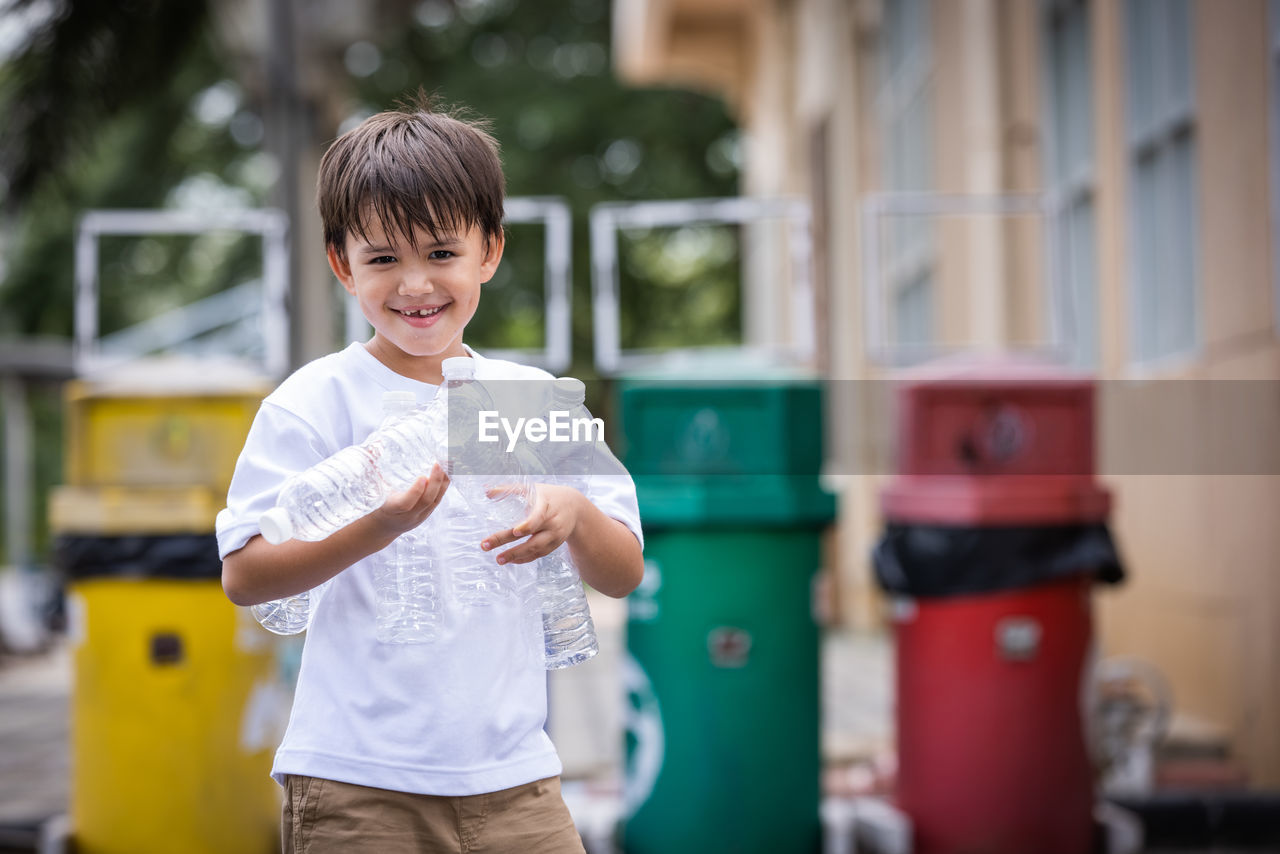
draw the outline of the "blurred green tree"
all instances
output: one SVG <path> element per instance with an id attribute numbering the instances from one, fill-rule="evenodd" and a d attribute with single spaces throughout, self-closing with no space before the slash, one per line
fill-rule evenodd
<path id="1" fill-rule="evenodd" d="M 51 7 L 22 48 L 0 66 L 0 111 L 11 118 L 0 131 L 0 182 L 9 216 L 0 289 L 0 334 L 70 334 L 73 229 L 78 214 L 87 208 L 266 203 L 277 169 L 261 151 L 262 123 L 217 46 L 206 0 L 177 4 L 154 0 L 107 4 L 70 0 L 55 5 L 16 0 L 9 13 Z M 581 0 L 551 5 L 511 0 L 423 0 L 406 26 L 390 30 L 383 44 L 353 43 L 344 55 L 356 103 L 353 119 L 387 107 L 420 86 L 489 118 L 502 145 L 511 195 L 564 195 L 574 210 L 574 370 L 588 372 L 590 325 L 587 211 L 601 201 L 731 195 L 737 191 L 736 130 L 722 102 L 687 91 L 629 89 L 612 76 L 609 53 L 609 0 Z M 656 233 L 622 239 L 624 339 L 628 347 L 730 342 L 738 336 L 737 245 L 717 238 L 692 242 L 712 249 L 692 271 L 681 259 L 692 245 L 686 233 Z M 257 247 L 173 239 L 103 247 L 103 330 L 134 323 L 156 306 L 196 299 L 251 273 Z M 541 240 L 535 229 L 516 227 L 507 263 L 473 332 L 478 344 L 492 346 L 540 346 Z"/>
<path id="2" fill-rule="evenodd" d="M 4 15 L 25 17 L 25 39 L 0 58 L 0 335 L 72 334 L 73 250 L 76 219 L 87 209 L 268 204 L 281 169 L 264 151 L 264 115 L 213 25 L 211 12 L 221 0 L 128 0 L 110 4 L 85 0 L 11 0 Z M 421 87 L 490 119 L 503 150 L 510 195 L 563 195 L 574 210 L 574 374 L 589 379 L 591 328 L 588 211 L 599 202 L 731 195 L 737 192 L 737 130 L 723 102 L 687 91 L 633 89 L 617 81 L 610 66 L 610 0 L 573 0 L 551 4 L 512 0 L 421 0 L 400 27 L 385 27 L 379 43 L 355 42 L 344 51 L 352 101 L 351 121 L 387 107 Z M 737 236 L 723 229 L 706 238 L 679 229 L 625 235 L 622 245 L 624 344 L 636 348 L 733 342 L 740 334 Z M 101 329 L 117 330 L 161 308 L 209 294 L 255 274 L 258 250 L 252 241 L 187 238 L 103 241 Z M 473 328 L 476 346 L 541 346 L 541 235 L 531 226 L 513 226 L 506 264 Z M 56 424 L 39 430 L 38 459 L 58 458 Z M 59 466 L 41 462 L 42 492 Z"/>
<path id="3" fill-rule="evenodd" d="M 237 144 L 230 116 L 216 116 L 219 94 L 234 101 L 236 90 L 211 36 L 205 2 L 167 3 L 162 0 L 135 0 L 119 4 L 80 2 L 46 4 L 17 0 L 8 13 L 47 11 L 31 23 L 26 40 L 0 67 L 0 113 L 12 118 L 0 128 L 0 187 L 5 215 L 0 285 L 0 335 L 71 335 L 74 230 L 80 213 L 91 208 L 152 208 L 182 204 L 260 204 L 268 189 L 253 170 L 259 140 L 244 138 Z M 226 286 L 226 279 L 252 267 L 256 246 L 225 248 L 212 262 L 206 248 L 203 267 L 192 261 L 200 240 L 165 240 L 136 247 L 125 241 L 103 247 L 101 329 L 111 331 L 144 318 L 158 304 L 170 307 Z M 232 269 L 218 276 L 223 263 Z"/>
<path id="4" fill-rule="evenodd" d="M 734 195 L 737 191 L 737 130 L 721 100 L 686 91 L 632 88 L 619 82 L 610 67 L 610 0 L 577 0 L 554 4 L 497 0 L 426 0 L 416 7 L 415 25 L 390 34 L 382 44 L 361 44 L 348 51 L 347 62 L 360 104 L 352 119 L 380 110 L 417 87 L 488 118 L 501 145 L 510 195 L 562 195 L 572 207 L 574 220 L 573 373 L 590 376 L 591 330 L 588 214 L 592 206 L 604 202 Z M 699 242 L 710 250 L 695 262 L 696 271 L 676 258 L 690 243 L 675 229 L 621 238 L 623 342 L 629 349 L 730 343 L 740 340 L 737 237 Z M 505 260 L 468 334 L 475 346 L 541 346 L 541 237 L 534 227 L 512 227 Z"/>

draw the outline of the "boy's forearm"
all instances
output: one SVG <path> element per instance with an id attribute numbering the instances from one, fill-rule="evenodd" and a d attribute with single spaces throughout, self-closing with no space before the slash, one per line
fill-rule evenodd
<path id="1" fill-rule="evenodd" d="M 260 536 L 253 537 L 244 547 L 230 554 L 223 560 L 222 583 L 227 596 L 237 605 L 251 605 L 291 596 L 313 588 L 360 560 L 390 544 L 396 537 L 381 527 L 371 517 L 366 516 L 319 542 L 288 541 L 274 546 Z"/>
<path id="2" fill-rule="evenodd" d="M 639 585 L 643 575 L 643 554 L 638 540 L 627 526 L 602 512 L 584 497 L 582 502 L 585 506 L 572 533 L 567 541 L 574 561 L 584 582 L 601 592 L 615 598 L 625 597 Z"/>

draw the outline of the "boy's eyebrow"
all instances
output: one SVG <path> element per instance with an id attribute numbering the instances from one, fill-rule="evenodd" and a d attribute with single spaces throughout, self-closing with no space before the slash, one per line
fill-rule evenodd
<path id="1" fill-rule="evenodd" d="M 465 239 L 462 235 L 450 234 L 445 233 L 424 242 L 424 247 L 433 248 L 452 246 L 464 243 Z"/>
<path id="2" fill-rule="evenodd" d="M 421 245 L 420 250 L 432 250 L 442 248 L 452 248 L 466 243 L 463 235 L 445 233 L 435 237 L 430 237 Z M 382 244 L 367 243 L 358 247 L 356 251 L 361 254 L 394 254 L 399 250 L 397 246 L 390 243 Z"/>

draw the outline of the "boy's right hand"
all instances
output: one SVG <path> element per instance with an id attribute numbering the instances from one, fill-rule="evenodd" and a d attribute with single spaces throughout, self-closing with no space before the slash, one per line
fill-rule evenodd
<path id="1" fill-rule="evenodd" d="M 435 463 L 428 477 L 420 477 L 407 490 L 389 495 L 381 507 L 370 515 L 394 537 L 420 526 L 440 503 L 450 482 L 440 465 Z"/>

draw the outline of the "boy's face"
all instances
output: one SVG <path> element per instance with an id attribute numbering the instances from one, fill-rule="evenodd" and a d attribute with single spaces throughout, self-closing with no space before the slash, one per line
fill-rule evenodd
<path id="1" fill-rule="evenodd" d="M 350 232 L 346 239 L 346 257 L 341 258 L 332 246 L 328 251 L 329 264 L 346 290 L 357 298 L 362 312 L 376 332 L 367 346 L 371 353 L 394 371 L 420 380 L 439 383 L 441 377 L 440 364 L 445 358 L 467 355 L 462 346 L 463 331 L 477 309 L 481 286 L 494 275 L 504 249 L 501 235 L 486 242 L 480 230 L 474 227 L 462 234 L 441 234 L 436 239 L 424 230 L 415 230 L 413 244 L 393 230 L 389 235 L 375 217 L 367 226 L 364 238 Z"/>

